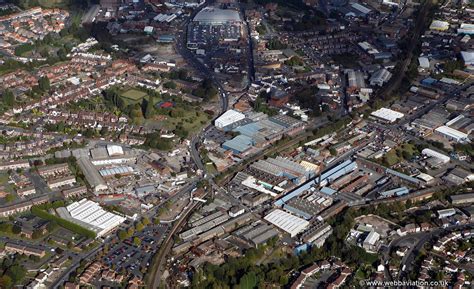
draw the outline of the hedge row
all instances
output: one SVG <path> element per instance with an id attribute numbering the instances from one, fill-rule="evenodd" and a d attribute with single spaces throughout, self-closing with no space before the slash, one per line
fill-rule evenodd
<path id="1" fill-rule="evenodd" d="M 96 238 L 96 233 L 79 225 L 62 218 L 53 215 L 39 208 L 39 207 L 34 206 L 31 208 L 31 212 L 35 215 L 43 219 L 54 221 L 59 225 L 64 228 L 73 232 L 84 236 L 90 238 Z"/>

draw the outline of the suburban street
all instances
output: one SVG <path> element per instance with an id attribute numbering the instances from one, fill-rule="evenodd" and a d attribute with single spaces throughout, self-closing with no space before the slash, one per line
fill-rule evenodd
<path id="1" fill-rule="evenodd" d="M 447 228 L 440 228 L 429 231 L 416 234 L 416 236 L 408 235 L 399 239 L 398 239 L 390 244 L 391 248 L 396 246 L 402 242 L 410 239 L 415 238 L 416 242 L 410 249 L 408 253 L 404 256 L 400 265 L 401 271 L 399 279 L 402 280 L 408 280 L 408 272 L 411 272 L 413 267 L 413 262 L 422 247 L 428 242 L 436 238 L 438 238 L 451 232 L 466 229 L 474 229 L 474 224 L 471 224 L 451 226 Z"/>

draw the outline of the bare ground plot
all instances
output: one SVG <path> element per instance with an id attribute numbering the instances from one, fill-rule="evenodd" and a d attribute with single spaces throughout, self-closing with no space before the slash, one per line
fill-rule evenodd
<path id="1" fill-rule="evenodd" d="M 391 230 L 391 226 L 397 225 L 392 222 L 381 217 L 376 215 L 368 215 L 364 216 L 361 216 L 355 219 L 359 223 L 372 225 L 375 230 L 376 231 L 381 234 L 382 237 L 386 237 Z"/>

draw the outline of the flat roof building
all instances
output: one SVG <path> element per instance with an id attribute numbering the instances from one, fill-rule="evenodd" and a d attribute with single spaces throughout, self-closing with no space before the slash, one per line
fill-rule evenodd
<path id="1" fill-rule="evenodd" d="M 222 145 L 222 148 L 229 150 L 236 154 L 244 154 L 255 145 L 255 144 L 252 138 L 244 135 L 238 135 L 232 139 L 224 142 Z"/>
<path id="2" fill-rule="evenodd" d="M 461 51 L 461 56 L 463 59 L 464 63 L 466 67 L 471 68 L 474 66 L 474 51 Z"/>
<path id="3" fill-rule="evenodd" d="M 392 123 L 398 120 L 399 119 L 403 118 L 404 114 L 387 108 L 381 108 L 371 113 L 371 115 L 375 117 L 391 123 Z"/>
<path id="4" fill-rule="evenodd" d="M 244 119 L 245 115 L 241 113 L 234 110 L 228 110 L 215 120 L 215 126 L 218 128 L 223 128 L 236 122 Z"/>

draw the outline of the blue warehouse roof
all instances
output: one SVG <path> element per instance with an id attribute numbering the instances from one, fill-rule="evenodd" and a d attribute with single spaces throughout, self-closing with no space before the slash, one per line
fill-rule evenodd
<path id="1" fill-rule="evenodd" d="M 222 144 L 222 148 L 231 150 L 237 153 L 241 153 L 247 150 L 254 145 L 254 143 L 253 139 L 245 135 L 238 135 L 232 139 L 225 142 Z"/>

